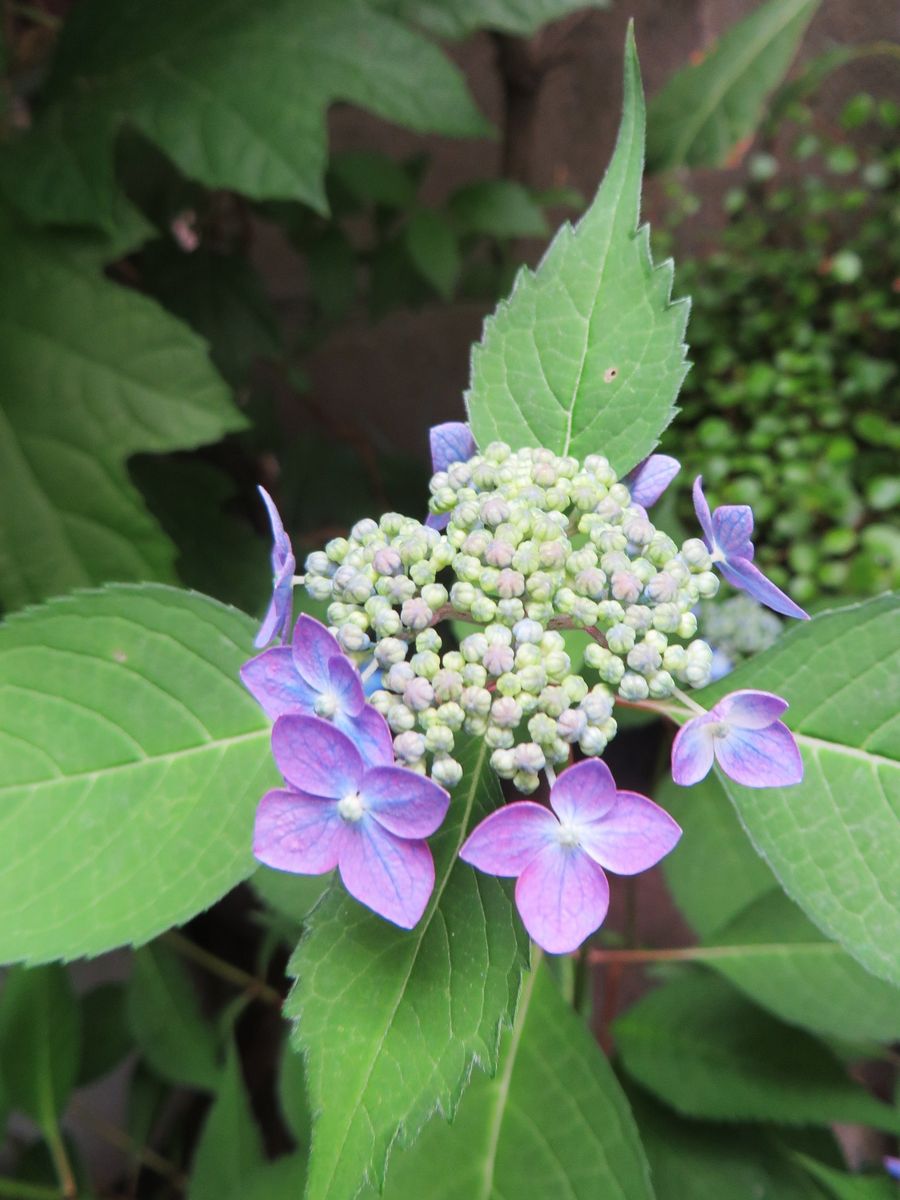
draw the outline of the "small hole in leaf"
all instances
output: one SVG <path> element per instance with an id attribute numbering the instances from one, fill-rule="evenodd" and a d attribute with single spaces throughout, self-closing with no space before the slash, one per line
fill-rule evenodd
<path id="1" fill-rule="evenodd" d="M 618 368 L 614 367 L 609 367 L 604 373 L 603 378 L 605 383 L 610 383 L 618 376 Z"/>

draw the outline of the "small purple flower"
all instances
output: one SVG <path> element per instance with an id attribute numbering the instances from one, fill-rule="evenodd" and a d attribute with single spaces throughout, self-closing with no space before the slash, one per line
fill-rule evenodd
<path id="1" fill-rule="evenodd" d="M 477 447 L 468 424 L 463 422 L 447 422 L 430 428 L 429 436 L 433 473 L 444 471 L 455 462 L 465 462 L 476 453 Z M 449 520 L 449 514 L 429 514 L 426 520 L 426 525 L 439 530 L 445 528 Z"/>
<path id="2" fill-rule="evenodd" d="M 609 901 L 609 885 L 603 868 L 622 875 L 631 875 L 652 867 L 675 846 L 682 832 L 673 819 L 649 799 L 634 792 L 618 791 L 609 768 L 599 758 L 580 762 L 562 773 L 550 791 L 552 811 L 531 801 L 515 802 L 490 814 L 473 832 L 460 850 L 460 858 L 481 870 L 494 875 L 518 877 L 515 893 L 517 906 L 530 936 L 547 952 L 560 954 L 574 951 L 605 919 Z"/>
<path id="3" fill-rule="evenodd" d="M 675 783 L 689 787 L 706 777 L 715 758 L 725 773 L 737 782 L 752 788 L 789 786 L 803 779 L 803 761 L 790 729 L 778 719 L 788 706 L 785 700 L 770 693 L 749 689 L 734 692 L 723 698 L 710 711 L 687 722 L 676 735 L 672 751 L 672 772 Z"/>
<path id="4" fill-rule="evenodd" d="M 900 1157 L 890 1156 L 884 1156 L 883 1163 L 885 1169 L 890 1177 L 894 1179 L 900 1180 Z"/>
<path id="5" fill-rule="evenodd" d="M 632 503 L 646 509 L 654 505 L 680 470 L 680 462 L 671 456 L 660 454 L 651 454 L 640 463 L 622 480 L 629 487 Z"/>
<path id="6" fill-rule="evenodd" d="M 323 625 L 304 613 L 296 621 L 291 646 L 272 647 L 243 665 L 240 673 L 243 682 L 271 720 L 289 713 L 315 715 L 329 720 L 352 739 L 364 756 L 370 757 L 381 736 L 383 721 L 377 711 L 366 704 L 364 686 L 356 667 L 346 656 L 337 641 Z"/>
<path id="7" fill-rule="evenodd" d="M 782 615 L 799 619 L 809 619 L 808 615 L 770 580 L 753 564 L 754 548 L 750 540 L 753 530 L 753 513 L 748 505 L 727 505 L 718 507 L 711 513 L 702 489 L 702 476 L 698 476 L 693 487 L 694 507 L 708 548 L 723 577 L 731 584 Z"/>
<path id="8" fill-rule="evenodd" d="M 270 603 L 254 643 L 256 647 L 266 646 L 277 634 L 282 641 L 286 640 L 292 617 L 293 581 L 296 569 L 296 562 L 291 545 L 274 501 L 262 486 L 257 487 L 267 509 L 273 536 L 273 545 L 271 555 L 273 578 L 273 590 Z"/>
<path id="9" fill-rule="evenodd" d="M 431 780 L 394 765 L 390 733 L 382 717 L 385 735 L 378 745 L 378 755 L 366 761 L 351 740 L 328 722 L 314 717 L 287 715 L 276 720 L 272 737 L 273 756 L 289 787 L 270 791 L 261 799 L 256 815 L 253 850 L 258 860 L 276 869 L 301 874 L 321 875 L 337 868 L 350 895 L 401 928 L 411 929 L 421 917 L 434 887 L 434 864 L 426 839 L 441 825 L 449 804 L 449 794 Z"/>

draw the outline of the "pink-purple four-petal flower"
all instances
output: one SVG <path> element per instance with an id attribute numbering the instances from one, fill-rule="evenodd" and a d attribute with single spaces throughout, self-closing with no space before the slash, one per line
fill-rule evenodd
<path id="1" fill-rule="evenodd" d="M 343 732 L 319 718 L 286 714 L 276 720 L 272 737 L 273 754 L 289 787 L 268 792 L 257 807 L 253 851 L 259 860 L 279 870 L 317 875 L 337 868 L 348 893 L 377 913 L 402 928 L 411 929 L 422 916 L 434 886 L 434 863 L 425 838 L 434 833 L 443 821 L 450 800 L 446 791 L 429 779 L 394 765 L 391 734 L 382 717 L 383 732 L 365 758 Z"/>
<path id="2" fill-rule="evenodd" d="M 315 715 L 331 721 L 365 753 L 380 737 L 384 723 L 377 711 L 366 703 L 364 686 L 355 665 L 347 658 L 336 639 L 322 624 L 304 613 L 296 620 L 291 645 L 271 648 L 247 662 L 241 669 L 242 681 L 272 721 L 289 713 Z"/>
<path id="3" fill-rule="evenodd" d="M 712 514 L 702 488 L 702 476 L 698 476 L 693 487 L 693 499 L 695 511 L 703 532 L 705 542 L 719 571 L 731 585 L 745 592 L 762 604 L 785 616 L 800 619 L 809 619 L 808 614 L 761 572 L 753 562 L 754 548 L 750 539 L 753 531 L 753 513 L 748 505 L 732 505 L 718 506 Z"/>
<path id="4" fill-rule="evenodd" d="M 675 782 L 684 786 L 696 784 L 708 774 L 715 759 L 726 774 L 739 783 L 754 788 L 787 786 L 801 782 L 803 775 L 802 758 L 791 731 L 779 718 L 788 706 L 786 701 L 771 693 L 747 689 L 734 692 L 720 700 L 710 711 L 687 722 L 676 735 L 672 751 L 672 772 Z"/>
<path id="5" fill-rule="evenodd" d="M 461 849 L 460 858 L 481 870 L 499 876 L 518 877 L 514 898 L 523 921 L 533 940 L 551 954 L 574 951 L 605 919 L 609 902 L 609 886 L 604 869 L 630 876 L 653 866 L 676 845 L 682 831 L 673 819 L 649 799 L 634 792 L 617 790 L 610 770 L 601 759 L 588 759 L 562 772 L 550 791 L 551 810 L 531 801 L 515 802 L 491 814 L 474 830 Z"/>

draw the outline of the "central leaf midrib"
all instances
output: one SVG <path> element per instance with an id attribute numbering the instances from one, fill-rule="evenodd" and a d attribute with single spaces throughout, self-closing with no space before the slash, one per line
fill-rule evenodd
<path id="1" fill-rule="evenodd" d="M 420 936 L 416 939 L 407 970 L 401 979 L 389 1014 L 384 1023 L 384 1031 L 369 1061 L 364 1078 L 358 1090 L 359 1097 L 365 1094 L 385 1042 L 390 1032 L 431 923 L 438 911 L 440 902 L 456 863 L 459 850 L 465 837 L 475 800 L 487 750 L 487 744 L 482 740 L 472 775 L 472 784 L 467 795 L 456 847 L 449 861 L 449 865 L 434 898 L 429 914 L 424 921 Z M 322 1195 L 327 1197 L 359 1106 L 358 1102 L 353 1108 L 346 1122 L 338 1153 L 331 1155 L 332 1166 Z"/>

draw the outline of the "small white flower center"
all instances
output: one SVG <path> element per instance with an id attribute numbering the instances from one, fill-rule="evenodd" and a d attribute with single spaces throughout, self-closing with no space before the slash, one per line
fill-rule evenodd
<path id="1" fill-rule="evenodd" d="M 316 715 L 327 719 L 333 717 L 338 708 L 339 704 L 337 695 L 332 691 L 325 691 L 318 696 L 315 702 L 314 707 Z"/>
<path id="2" fill-rule="evenodd" d="M 710 724 L 709 728 L 712 735 L 715 739 L 721 739 L 726 737 L 729 732 L 729 724 L 725 721 L 718 721 Z"/>
<path id="3" fill-rule="evenodd" d="M 711 564 L 728 561 L 727 560 L 726 556 L 717 543 L 713 542 L 713 547 L 710 553 L 710 558 Z"/>
<path id="4" fill-rule="evenodd" d="M 561 846 L 568 848 L 574 848 L 580 844 L 579 832 L 574 824 L 561 822 L 557 834 L 558 840 Z"/>
<path id="5" fill-rule="evenodd" d="M 340 799 L 337 806 L 338 813 L 345 821 L 353 823 L 357 822 L 363 817 L 365 809 L 361 796 L 356 792 L 347 795 Z"/>

